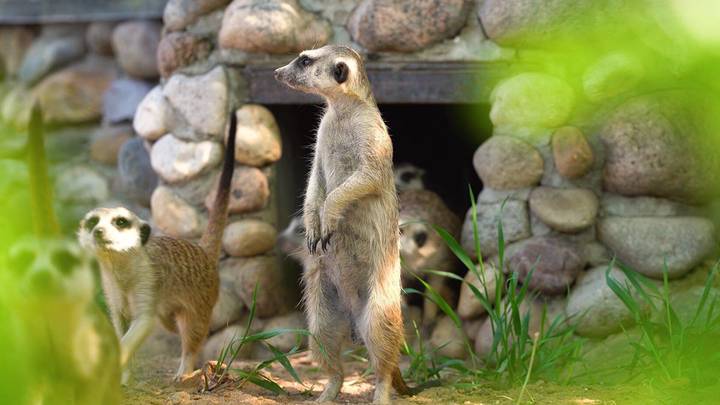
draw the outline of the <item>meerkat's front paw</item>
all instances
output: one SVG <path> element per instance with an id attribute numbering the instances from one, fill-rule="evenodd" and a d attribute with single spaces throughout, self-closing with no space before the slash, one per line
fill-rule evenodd
<path id="1" fill-rule="evenodd" d="M 327 217 L 322 223 L 320 238 L 320 242 L 322 251 L 325 252 L 327 251 L 331 239 L 334 234 L 337 227 L 337 220 L 332 218 Z"/>
<path id="2" fill-rule="evenodd" d="M 308 250 L 311 254 L 316 254 L 317 250 L 318 243 L 320 242 L 320 237 L 321 233 L 320 228 L 320 220 L 318 214 L 310 214 L 308 218 L 305 219 L 305 232 L 306 242 Z"/>

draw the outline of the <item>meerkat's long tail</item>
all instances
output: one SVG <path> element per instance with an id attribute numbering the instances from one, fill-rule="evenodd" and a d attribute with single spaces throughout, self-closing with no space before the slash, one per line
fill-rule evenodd
<path id="1" fill-rule="evenodd" d="M 235 161 L 235 139 L 236 135 L 237 119 L 234 111 L 230 111 L 230 120 L 223 164 L 219 182 L 215 197 L 212 205 L 209 211 L 209 220 L 208 225 L 200 241 L 200 245 L 212 260 L 219 260 L 221 244 L 223 233 L 227 219 L 231 185 L 234 171 Z"/>
<path id="2" fill-rule="evenodd" d="M 392 375 L 392 385 L 398 394 L 402 396 L 410 396 L 415 395 L 428 388 L 434 387 L 442 385 L 442 382 L 439 380 L 435 380 L 429 381 L 423 384 L 413 387 L 409 387 L 404 380 L 400 370 L 397 366 Z"/>
<path id="3" fill-rule="evenodd" d="M 32 108 L 28 131 L 28 137 L 25 150 L 30 182 L 31 211 L 34 234 L 39 237 L 54 237 L 60 235 L 60 228 L 58 219 L 53 206 L 53 189 L 49 180 L 48 167 L 44 142 L 43 123 L 43 116 L 40 108 L 36 103 Z"/>

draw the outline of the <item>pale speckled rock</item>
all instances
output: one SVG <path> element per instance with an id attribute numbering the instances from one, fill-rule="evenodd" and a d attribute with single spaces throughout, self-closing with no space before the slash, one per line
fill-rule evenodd
<path id="1" fill-rule="evenodd" d="M 600 201 L 601 207 L 601 215 L 606 216 L 633 217 L 644 217 L 648 216 L 655 217 L 667 217 L 684 215 L 690 212 L 690 208 L 683 204 L 673 201 L 661 198 L 641 196 L 637 197 L 627 197 L 611 193 L 604 193 Z"/>
<path id="2" fill-rule="evenodd" d="M 555 131 L 552 137 L 552 143 L 553 159 L 558 173 L 564 177 L 573 179 L 584 176 L 592 167 L 594 162 L 594 155 L 591 147 L 581 130 L 575 127 L 562 127 Z"/>
<path id="3" fill-rule="evenodd" d="M 103 121 L 113 124 L 128 121 L 132 121 L 135 115 L 138 106 L 152 88 L 150 84 L 144 81 L 123 78 L 114 80 L 103 96 Z"/>
<path id="4" fill-rule="evenodd" d="M 606 278 L 607 266 L 600 266 L 589 270 L 580 277 L 568 298 L 566 311 L 570 321 L 576 323 L 576 333 L 583 336 L 594 337 L 602 337 L 619 331 L 624 327 L 632 325 L 633 321 L 633 316 L 617 295 L 613 292 L 607 284 Z M 610 270 L 610 275 L 621 284 L 627 282 L 627 278 L 621 270 L 614 267 Z"/>
<path id="5" fill-rule="evenodd" d="M 5 26 L 0 28 L 0 54 L 6 74 L 13 76 L 18 72 L 22 63 L 25 54 L 31 45 L 35 36 L 34 32 L 29 27 L 17 26 Z"/>
<path id="6" fill-rule="evenodd" d="M 229 212 L 233 214 L 245 213 L 259 210 L 265 207 L 269 201 L 270 191 L 267 176 L 260 170 L 256 168 L 243 166 L 237 166 L 234 172 L 232 182 L 229 206 Z M 215 193 L 214 191 L 208 195 L 205 201 L 206 207 L 210 207 L 214 198 Z M 218 188 L 215 185 L 214 189 Z"/>
<path id="7" fill-rule="evenodd" d="M 157 48 L 161 37 L 162 25 L 156 22 L 139 20 L 137 21 L 128 21 L 118 24 L 113 32 L 112 41 L 114 53 L 119 64 L 125 72 L 134 77 L 145 79 L 153 79 L 158 77 L 158 69 L 156 59 Z"/>
<path id="8" fill-rule="evenodd" d="M 133 137 L 132 128 L 126 125 L 119 125 L 121 126 L 103 127 L 99 128 L 93 135 L 90 145 L 90 155 L 92 159 L 98 162 L 109 165 L 116 165 L 118 160 L 118 154 L 123 144 Z"/>
<path id="9" fill-rule="evenodd" d="M 158 139 L 168 133 L 170 125 L 173 119 L 173 113 L 172 108 L 162 92 L 162 88 L 158 85 L 151 90 L 143 99 L 137 107 L 133 122 L 133 128 L 139 135 L 148 140 L 153 141 Z"/>
<path id="10" fill-rule="evenodd" d="M 122 194 L 126 197 L 144 206 L 150 206 L 151 197 L 158 183 L 158 177 L 152 167 L 149 152 L 142 138 L 135 137 L 123 144 L 118 154 L 118 175 L 122 190 Z"/>
<path id="11" fill-rule="evenodd" d="M 179 184 L 173 184 L 173 191 L 190 204 L 196 206 L 203 206 L 206 199 L 213 192 L 213 188 L 217 182 L 220 175 L 220 170 L 209 171 L 190 180 Z"/>
<path id="12" fill-rule="evenodd" d="M 189 76 L 181 74 L 175 74 L 168 80 L 163 89 L 163 93 L 170 103 L 186 120 L 198 136 L 198 140 L 208 136 L 217 140 L 221 139 L 224 132 L 227 115 L 228 89 L 227 78 L 223 67 L 219 66 L 204 74 L 197 76 Z"/>
<path id="13" fill-rule="evenodd" d="M 499 190 L 516 189 L 536 185 L 541 179 L 543 174 L 544 162 L 538 151 L 531 145 L 523 141 L 506 136 L 493 136 L 480 146 L 476 151 L 473 157 L 473 164 L 484 185 Z"/>
<path id="14" fill-rule="evenodd" d="M 478 278 L 474 272 L 468 271 L 460 288 L 460 293 L 457 308 L 457 314 L 464 319 L 472 319 L 486 312 L 480 301 L 475 295 L 473 291 L 467 284 L 471 284 L 479 290 L 490 302 L 494 302 L 496 295 L 496 284 L 497 274 L 500 270 L 490 263 L 484 263 L 484 273 L 478 265 L 477 269 L 482 278 Z M 474 336 L 474 334 L 469 335 Z"/>
<path id="15" fill-rule="evenodd" d="M 347 27 L 353 39 L 371 52 L 391 51 L 412 52 L 457 35 L 464 25 L 473 2 L 468 0 L 426 0 L 409 2 L 401 0 L 362 0 L 353 11 L 348 20 Z"/>
<path id="16" fill-rule="evenodd" d="M 240 163 L 251 166 L 263 166 L 267 164 L 275 162 L 281 158 L 281 142 L 279 128 L 271 112 L 265 107 L 258 105 L 245 105 L 236 111 L 237 123 L 235 159 Z"/>
<path id="17" fill-rule="evenodd" d="M 438 350 L 435 352 L 439 355 L 451 358 L 464 359 L 467 355 L 467 351 L 465 345 L 465 340 L 464 332 L 455 325 L 450 317 L 442 316 L 437 322 L 429 340 L 431 347 Z"/>
<path id="18" fill-rule="evenodd" d="M 267 320 L 264 327 L 265 332 L 277 329 L 307 329 L 304 314 L 298 311 L 294 311 L 287 314 L 274 317 Z M 307 346 L 307 338 L 305 335 L 296 333 L 283 333 L 267 340 L 267 342 L 283 352 L 288 352 L 294 347 L 303 348 Z"/>
<path id="19" fill-rule="evenodd" d="M 477 220 L 478 236 L 483 256 L 487 257 L 496 253 L 498 248 L 498 221 L 502 219 L 504 238 L 506 244 L 526 238 L 531 236 L 527 204 L 523 201 L 508 200 L 505 204 L 503 202 L 488 204 L 482 203 L 477 205 Z M 475 247 L 474 234 L 471 207 L 466 216 L 461 233 L 461 243 L 466 252 L 475 257 Z"/>
<path id="20" fill-rule="evenodd" d="M 296 0 L 235 0 L 226 8 L 221 29 L 219 33 L 218 40 L 220 47 L 236 49 L 253 53 L 263 53 L 282 54 L 299 52 L 306 49 L 320 47 L 328 42 L 333 32 L 328 21 L 320 18 L 302 9 Z"/>
<path id="21" fill-rule="evenodd" d="M 581 246 L 581 251 L 586 260 L 588 265 L 594 267 L 598 266 L 605 265 L 611 262 L 612 256 L 606 247 L 602 244 L 598 242 L 595 241 L 591 242 L 587 242 Z"/>
<path id="22" fill-rule="evenodd" d="M 263 254 L 273 249 L 277 235 L 277 231 L 272 225 L 260 220 L 248 219 L 234 222 L 228 225 L 225 230 L 222 241 L 223 248 L 229 255 L 237 257 L 245 257 Z"/>
<path id="23" fill-rule="evenodd" d="M 184 142 L 170 134 L 163 137 L 154 144 L 151 153 L 151 159 L 152 167 L 162 179 L 170 183 L 187 181 L 216 166 L 222 160 L 222 146 L 217 143 L 208 141 L 200 142 Z"/>
<path id="24" fill-rule="evenodd" d="M 666 263 L 668 276 L 673 279 L 684 275 L 710 254 L 715 245 L 713 223 L 708 219 L 696 217 L 610 217 L 598 221 L 598 235 L 600 240 L 617 255 L 618 259 L 638 272 L 655 279 L 662 279 Z"/>
<path id="25" fill-rule="evenodd" d="M 506 248 L 506 264 L 509 271 L 517 272 L 520 281 L 526 281 L 526 277 L 533 271 L 528 285 L 529 289 L 551 295 L 561 294 L 567 291 L 586 265 L 585 258 L 579 253 L 576 245 L 556 237 L 548 236 L 538 236 L 512 244 Z"/>
<path id="26" fill-rule="evenodd" d="M 231 0 L 169 0 L 165 7 L 163 15 L 163 20 L 165 28 L 169 31 L 176 31 L 181 30 L 193 23 L 201 16 L 209 13 L 228 4 Z"/>
<path id="27" fill-rule="evenodd" d="M 257 285 L 256 309 L 258 317 L 265 318 L 274 316 L 284 313 L 297 304 L 297 294 L 290 290 L 289 286 L 284 274 L 275 257 L 271 256 L 257 256 L 250 258 L 233 258 L 225 260 L 224 265 L 232 267 L 237 279 L 235 286 L 236 292 L 241 298 L 246 306 L 252 306 L 253 293 Z"/>
<path id="28" fill-rule="evenodd" d="M 151 202 L 151 208 L 153 216 L 153 223 L 164 233 L 172 237 L 190 239 L 196 238 L 200 236 L 205 228 L 206 219 L 193 207 L 179 197 L 169 188 L 165 186 L 161 186 L 156 188 L 152 195 Z"/>
<path id="29" fill-rule="evenodd" d="M 520 189 L 500 190 L 496 190 L 484 185 L 483 189 L 478 196 L 476 202 L 481 203 L 495 203 L 502 202 L 506 200 L 510 200 L 527 201 L 532 190 L 532 187 L 528 187 Z"/>
<path id="30" fill-rule="evenodd" d="M 209 337 L 204 344 L 200 357 L 203 364 L 208 361 L 217 360 L 221 352 L 235 339 L 243 336 L 246 329 L 245 323 L 241 320 L 236 323 L 213 334 Z M 255 343 L 249 343 L 242 346 L 238 354 L 238 358 L 248 358 L 252 356 L 255 347 Z M 259 327 L 254 319 L 252 329 L 255 330 Z"/>
<path id="31" fill-rule="evenodd" d="M 113 56 L 112 41 L 112 34 L 117 23 L 108 21 L 97 21 L 89 24 L 85 34 L 85 41 L 90 52 L 101 55 L 109 56 Z"/>
<path id="32" fill-rule="evenodd" d="M 85 166 L 75 166 L 61 172 L 56 180 L 55 184 L 56 194 L 58 199 L 65 202 L 69 202 L 95 204 L 106 200 L 109 196 L 109 186 L 107 181 L 104 177 L 94 170 Z"/>
<path id="33" fill-rule="evenodd" d="M 163 78 L 169 77 L 175 70 L 191 64 L 196 61 L 206 59 L 210 53 L 211 47 L 210 42 L 206 39 L 199 36 L 184 32 L 174 32 L 168 34 L 163 37 L 158 46 L 157 57 L 159 72 Z"/>
<path id="34" fill-rule="evenodd" d="M 554 128 L 563 125 L 568 118 L 573 108 L 574 96 L 572 88 L 562 80 L 550 75 L 539 73 L 523 73 L 500 82 L 493 90 L 490 97 L 491 105 L 490 118 L 494 126 Z"/>
<path id="35" fill-rule="evenodd" d="M 644 69 L 642 63 L 634 57 L 628 54 L 620 53 L 611 53 L 600 58 L 583 73 L 582 82 L 584 92 L 588 100 L 595 102 L 600 102 L 606 99 L 616 96 L 634 88 L 644 75 Z"/>
<path id="36" fill-rule="evenodd" d="M 529 205 L 530 209 L 541 221 L 557 231 L 573 233 L 578 232 L 593 225 L 597 216 L 599 203 L 597 198 L 593 192 L 585 189 L 563 189 L 547 187 L 538 187 L 530 193 Z"/>
<path id="37" fill-rule="evenodd" d="M 110 61 L 97 58 L 88 60 L 68 67 L 49 75 L 38 84 L 33 91 L 42 109 L 44 121 L 51 123 L 80 123 L 99 119 L 102 113 L 103 95 L 110 86 L 115 76 L 114 65 Z"/>

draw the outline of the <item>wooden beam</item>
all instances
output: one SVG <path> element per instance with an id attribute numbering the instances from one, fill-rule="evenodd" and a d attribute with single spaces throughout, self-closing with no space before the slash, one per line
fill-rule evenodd
<path id="1" fill-rule="evenodd" d="M 385 104 L 417 103 L 422 104 L 444 104 L 485 103 L 489 101 L 490 92 L 497 82 L 508 75 L 514 70 L 509 63 L 456 63 L 434 62 L 371 62 L 367 64 L 368 76 L 378 103 Z M 273 73 L 275 66 L 251 66 L 244 67 L 244 74 L 249 86 L 249 97 L 251 102 L 262 104 L 313 104 L 321 102 L 319 98 L 292 90 L 276 81 Z"/>
<path id="2" fill-rule="evenodd" d="M 164 7 L 167 0 L 31 0 L 0 0 L 0 23 L 5 24 L 65 23 L 98 21 L 103 20 L 122 20 L 140 18 L 162 18 Z"/>

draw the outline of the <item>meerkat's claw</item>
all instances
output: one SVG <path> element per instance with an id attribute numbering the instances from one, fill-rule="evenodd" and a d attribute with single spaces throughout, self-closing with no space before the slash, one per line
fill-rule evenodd
<path id="1" fill-rule="evenodd" d="M 323 253 L 326 253 L 327 252 L 327 248 L 332 237 L 334 233 L 335 232 L 331 232 L 321 240 L 321 246 Z"/>
<path id="2" fill-rule="evenodd" d="M 312 255 L 317 253 L 317 247 L 319 243 L 321 240 L 318 238 L 308 238 L 307 241 L 308 245 L 308 249 Z"/>

